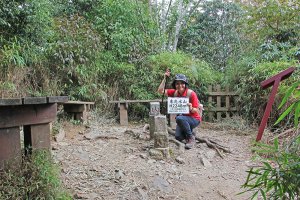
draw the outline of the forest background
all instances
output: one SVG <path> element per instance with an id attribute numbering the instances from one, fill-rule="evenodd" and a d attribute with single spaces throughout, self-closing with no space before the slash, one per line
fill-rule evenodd
<path id="1" fill-rule="evenodd" d="M 299 81 L 300 41 L 300 2 L 296 0 L 259 0 L 237 1 L 212 0 L 32 0 L 0 0 L 0 98 L 35 96 L 66 95 L 73 100 L 95 101 L 99 112 L 114 116 L 117 111 L 110 100 L 129 99 L 152 99 L 161 98 L 156 91 L 166 69 L 171 69 L 172 74 L 183 73 L 188 76 L 191 88 L 196 91 L 205 107 L 215 106 L 207 103 L 208 85 L 220 84 L 229 87 L 239 94 L 238 104 L 240 109 L 240 116 L 250 124 L 256 125 L 260 120 L 267 102 L 270 89 L 261 90 L 260 82 L 292 66 L 296 68 L 291 77 L 281 83 L 269 122 L 269 128 L 282 130 L 294 127 L 297 136 L 281 148 L 278 139 L 274 139 L 274 145 L 263 145 L 256 153 L 261 155 L 263 166 L 249 171 L 249 175 L 244 187 L 267 199 L 266 196 L 276 199 L 296 199 L 300 196 L 299 165 L 300 140 L 299 135 L 300 99 Z M 37 156 L 35 164 L 25 167 L 13 176 L 9 173 L 0 175 L 7 178 L 0 178 L 0 197 L 11 197 L 42 195 L 52 197 L 58 194 L 59 181 L 54 174 L 58 174 L 43 155 Z M 133 104 L 129 113 L 133 117 L 141 119 L 147 118 L 149 111 L 146 105 Z M 41 174 L 27 183 L 22 175 L 29 174 Z M 63 193 L 66 199 L 72 199 Z"/>
<path id="2" fill-rule="evenodd" d="M 95 101 L 100 111 L 112 113 L 114 105 L 107 103 L 111 100 L 126 99 L 150 99 L 159 98 L 156 91 L 166 69 L 170 68 L 173 74 L 184 73 L 189 77 L 190 84 L 206 107 L 207 103 L 207 89 L 209 85 L 220 84 L 229 86 L 239 94 L 240 114 L 252 124 L 260 120 L 270 90 L 261 90 L 260 82 L 291 66 L 298 68 L 291 77 L 281 85 L 279 94 L 283 95 L 287 87 L 299 79 L 299 69 L 300 49 L 299 45 L 300 9 L 299 1 L 289 0 L 272 1 L 254 0 L 247 1 L 199 0 L 94 0 L 0 0 L 0 92 L 1 98 L 14 97 L 56 95 L 68 95 L 70 99 Z M 136 103 L 129 114 L 138 118 L 145 118 L 148 114 L 148 107 Z M 280 114 L 275 108 L 270 120 L 274 122 Z"/>

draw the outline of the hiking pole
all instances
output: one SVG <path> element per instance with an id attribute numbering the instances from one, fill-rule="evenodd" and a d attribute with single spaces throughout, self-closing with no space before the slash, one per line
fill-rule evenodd
<path id="1" fill-rule="evenodd" d="M 162 113 L 163 115 L 164 104 L 163 102 L 165 93 L 166 87 L 167 84 L 166 84 L 169 77 L 166 75 L 165 74 L 166 78 L 164 88 L 162 96 L 162 104 L 161 102 L 162 106 Z M 164 111 L 165 111 L 164 113 L 166 116 L 166 108 Z M 168 68 L 167 71 L 170 71 Z"/>

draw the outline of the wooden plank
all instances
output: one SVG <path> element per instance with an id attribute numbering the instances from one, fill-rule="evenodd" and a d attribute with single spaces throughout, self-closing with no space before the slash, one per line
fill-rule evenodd
<path id="1" fill-rule="evenodd" d="M 109 103 L 142 103 L 157 102 L 162 102 L 162 99 L 155 99 L 151 100 L 121 100 L 109 101 Z M 166 98 L 165 97 L 164 102 L 167 102 Z"/>
<path id="2" fill-rule="evenodd" d="M 238 94 L 234 92 L 227 92 L 217 91 L 215 92 L 208 92 L 208 95 L 211 96 L 228 96 L 226 95 L 231 96 L 238 96 Z"/>
<path id="3" fill-rule="evenodd" d="M 37 124 L 48 123 L 54 121 L 56 117 L 57 108 L 57 104 L 55 103 L 53 104 L 48 104 L 28 105 L 10 106 L 0 107 L 0 128 L 6 128 L 19 126 Z"/>
<path id="4" fill-rule="evenodd" d="M 6 99 L 0 99 L 0 106 L 16 105 L 21 105 L 22 103 L 22 98 L 8 98 Z"/>
<path id="5" fill-rule="evenodd" d="M 236 111 L 240 110 L 240 108 L 238 104 L 238 97 L 236 96 L 234 98 L 233 96 L 233 101 L 234 107 L 238 110 Z"/>
<path id="6" fill-rule="evenodd" d="M 66 112 L 72 113 L 76 113 L 85 112 L 86 110 L 86 105 L 84 104 L 63 104 L 64 110 Z"/>
<path id="7" fill-rule="evenodd" d="M 18 127 L 14 127 L 10 128 L 0 129 L 0 168 L 2 168 L 3 167 L 5 162 L 14 159 L 16 159 L 16 161 L 21 160 L 21 152 L 20 133 L 20 128 Z"/>
<path id="8" fill-rule="evenodd" d="M 237 111 L 237 108 L 235 107 L 230 107 L 229 109 L 225 107 L 214 107 L 216 108 L 212 108 L 207 111 L 218 112 L 222 112 L 233 111 Z"/>
<path id="9" fill-rule="evenodd" d="M 94 102 L 77 101 L 68 101 L 66 102 L 61 103 L 64 104 L 74 104 L 83 105 L 88 104 L 93 105 L 96 103 Z"/>
<path id="10" fill-rule="evenodd" d="M 225 102 L 226 100 L 225 107 L 228 109 L 226 110 L 230 110 L 230 99 L 229 95 L 226 95 L 225 99 L 226 98 Z M 230 118 L 230 116 L 229 112 L 226 112 L 226 118 Z M 230 87 L 226 86 L 226 92 L 229 92 L 229 88 Z"/>
<path id="11" fill-rule="evenodd" d="M 208 112 L 208 117 L 210 122 L 211 121 L 212 123 L 213 119 L 213 112 Z M 208 101 L 209 105 L 212 105 L 213 104 L 212 100 L 212 96 L 211 95 L 208 97 Z M 208 91 L 211 92 L 212 92 L 212 88 L 211 84 L 208 88 Z"/>
<path id="12" fill-rule="evenodd" d="M 47 98 L 47 102 L 50 103 L 63 103 L 68 101 L 68 96 L 48 96 Z"/>
<path id="13" fill-rule="evenodd" d="M 221 96 L 217 96 L 217 107 L 221 107 Z M 217 112 L 217 120 L 221 120 L 221 112 Z M 219 85 L 216 86 L 217 92 L 220 92 L 221 90 L 221 86 Z"/>
<path id="14" fill-rule="evenodd" d="M 293 72 L 296 68 L 295 67 L 291 67 L 287 69 L 272 77 L 266 80 L 261 82 L 261 86 L 264 90 L 265 89 L 273 85 L 275 81 L 279 81 L 280 83 L 280 81 L 285 79 L 289 77 Z"/>
<path id="15" fill-rule="evenodd" d="M 36 104 L 46 104 L 47 102 L 47 98 L 45 97 L 24 97 L 23 99 L 23 103 L 24 105 L 28 105 L 29 103 L 29 105 Z"/>

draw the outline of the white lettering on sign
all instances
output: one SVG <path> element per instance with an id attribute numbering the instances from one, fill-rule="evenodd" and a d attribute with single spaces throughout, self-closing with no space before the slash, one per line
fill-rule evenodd
<path id="1" fill-rule="evenodd" d="M 189 98 L 175 97 L 168 97 L 168 114 L 188 114 L 189 112 L 189 106 L 187 105 L 189 102 Z"/>

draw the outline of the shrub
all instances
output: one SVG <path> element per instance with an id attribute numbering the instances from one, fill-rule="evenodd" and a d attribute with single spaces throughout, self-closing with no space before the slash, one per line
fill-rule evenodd
<path id="1" fill-rule="evenodd" d="M 246 182 L 242 187 L 248 189 L 245 191 L 249 191 L 253 192 L 252 199 L 256 197 L 260 194 L 264 199 L 300 199 L 300 181 L 299 177 L 300 171 L 300 136 L 299 134 L 294 138 L 290 140 L 292 141 L 280 147 L 277 137 L 275 140 L 273 145 L 269 145 L 258 143 L 258 147 L 255 152 L 260 153 L 260 158 L 263 164 L 257 168 L 251 168 L 248 172 L 248 176 Z M 265 157 L 269 155 L 271 157 Z"/>
<path id="2" fill-rule="evenodd" d="M 298 81 L 289 89 L 282 101 L 281 106 L 287 103 L 287 99 L 291 98 L 294 103 L 281 115 L 277 121 L 278 122 L 284 118 L 288 114 L 294 111 L 294 121 L 296 129 L 295 136 L 290 138 L 288 142 L 281 145 L 277 137 L 272 145 L 257 143 L 256 154 L 257 152 L 258 157 L 262 163 L 262 166 L 255 168 L 251 168 L 248 172 L 248 176 L 246 182 L 242 187 L 249 191 L 253 192 L 252 199 L 256 197 L 260 194 L 264 199 L 300 199 L 300 147 L 299 120 L 300 106 L 299 86 L 300 82 Z"/>
<path id="3" fill-rule="evenodd" d="M 66 200 L 71 199 L 70 195 L 63 189 L 62 184 L 59 178 L 59 168 L 54 164 L 50 154 L 48 151 L 42 151 L 34 151 L 32 155 L 23 159 L 19 167 L 14 166 L 6 167 L 4 171 L 0 172 L 0 199 L 57 199 Z"/>
<path id="4" fill-rule="evenodd" d="M 288 61 L 266 62 L 256 64 L 252 67 L 240 67 L 246 71 L 237 73 L 236 75 L 239 79 L 239 83 L 236 82 L 236 89 L 239 94 L 239 101 L 242 115 L 251 122 L 258 122 L 261 120 L 263 112 L 267 103 L 272 87 L 264 90 L 260 87 L 260 83 L 265 80 L 292 66 L 299 67 L 299 66 L 295 60 L 293 61 Z M 284 93 L 290 85 L 298 79 L 299 75 L 299 70 L 295 70 L 291 77 L 285 80 L 280 83 L 279 91 L 274 103 L 273 108 L 278 106 L 280 102 L 278 99 L 284 95 Z M 273 109 L 269 120 L 270 124 L 274 124 L 274 123 L 278 118 L 280 114 L 281 110 Z"/>

